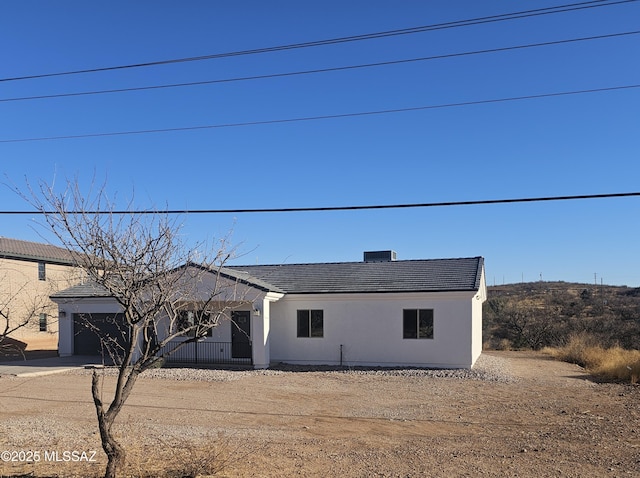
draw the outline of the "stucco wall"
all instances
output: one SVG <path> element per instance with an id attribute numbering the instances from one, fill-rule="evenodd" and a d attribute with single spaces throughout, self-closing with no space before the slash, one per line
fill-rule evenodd
<path id="1" fill-rule="evenodd" d="M 251 316 L 254 366 L 262 368 L 277 362 L 305 364 L 407 366 L 450 368 L 467 368 L 472 366 L 481 353 L 482 341 L 482 305 L 487 293 L 483 288 L 477 292 L 370 294 L 339 294 L 291 295 L 258 298 L 253 304 L 238 304 L 237 310 L 251 310 Z M 81 312 L 118 313 L 117 303 L 95 299 L 59 305 L 66 313 L 60 324 L 60 355 L 73 355 L 73 313 Z M 403 309 L 434 309 L 434 331 L 432 339 L 403 339 Z M 323 337 L 297 337 L 297 310 L 319 309 L 323 311 Z M 223 319 L 206 341 L 227 342 L 231 341 L 231 325 L 228 319 Z"/>
<path id="2" fill-rule="evenodd" d="M 47 263 L 45 267 L 46 277 L 44 281 L 38 279 L 38 262 L 12 259 L 0 259 L 0 308 L 9 307 L 11 311 L 11 323 L 22 322 L 26 317 L 30 318 L 29 324 L 18 329 L 9 336 L 25 343 L 28 350 L 37 349 L 56 349 L 58 340 L 58 323 L 57 306 L 48 298 L 51 294 L 76 284 L 80 281 L 80 271 L 74 267 Z M 39 331 L 39 313 L 47 313 L 47 331 Z"/>
<path id="3" fill-rule="evenodd" d="M 288 295 L 271 305 L 271 324 L 270 341 L 272 362 L 332 364 L 341 364 L 341 349 L 343 365 L 362 365 L 448 367 L 469 367 L 473 364 L 476 347 L 471 343 L 474 339 L 472 321 L 473 310 L 472 300 L 474 293 L 457 293 L 367 294 L 321 295 Z M 403 309 L 434 309 L 434 339 L 403 339 Z M 297 338 L 297 309 L 322 309 L 324 318 L 324 336 L 320 338 Z"/>

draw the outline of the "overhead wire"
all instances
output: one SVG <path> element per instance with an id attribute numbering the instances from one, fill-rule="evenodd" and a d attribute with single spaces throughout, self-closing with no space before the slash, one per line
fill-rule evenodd
<path id="1" fill-rule="evenodd" d="M 154 214 L 179 215 L 192 214 L 214 214 L 231 213 L 235 214 L 246 213 L 284 213 L 307 212 L 346 211 L 419 208 L 438 207 L 447 207 L 477 205 L 488 205 L 541 202 L 613 198 L 634 197 L 640 197 L 640 192 L 625 192 L 621 193 L 615 193 L 580 195 L 551 196 L 520 198 L 438 202 L 398 204 L 359 205 L 341 206 L 306 207 L 268 208 L 206 209 L 181 209 L 153 210 L 146 209 L 140 210 L 100 210 L 66 211 L 67 214 L 118 215 L 138 214 L 143 215 Z M 60 214 L 58 211 L 43 211 L 39 210 L 23 211 L 0 211 L 0 215 Z"/>
<path id="2" fill-rule="evenodd" d="M 539 47 L 621 37 L 640 34 L 640 30 L 632 31 L 544 42 L 463 52 L 389 61 L 315 69 L 299 71 L 240 77 L 159 85 L 79 92 L 65 93 L 8 98 L 0 98 L 0 103 L 7 102 L 61 98 L 118 93 L 196 86 L 254 80 L 269 79 L 313 74 L 342 71 L 411 63 L 484 54 L 502 52 Z"/>
<path id="3" fill-rule="evenodd" d="M 0 78 L 0 82 L 8 82 L 35 79 L 82 74 L 156 66 L 241 56 L 275 52 L 353 42 L 453 28 L 525 18 L 609 6 L 632 3 L 640 0 L 594 0 L 589 1 L 522 11 L 443 23 L 357 35 L 268 47 L 173 59 L 85 69 Z"/>
<path id="4" fill-rule="evenodd" d="M 0 139 L 0 143 L 14 143 L 61 140 L 147 134 L 229 128 L 279 124 L 313 121 L 370 116 L 448 108 L 517 101 L 575 95 L 635 89 L 640 88 L 640 84 L 633 84 L 608 87 L 529 95 L 442 104 L 359 112 L 301 117 L 293 118 L 218 124 L 154 129 L 82 134 L 10 139 Z"/>

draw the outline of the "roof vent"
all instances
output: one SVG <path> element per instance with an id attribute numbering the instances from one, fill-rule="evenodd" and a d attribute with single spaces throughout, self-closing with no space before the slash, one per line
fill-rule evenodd
<path id="1" fill-rule="evenodd" d="M 364 262 L 387 262 L 396 260 L 396 252 L 392 250 L 388 250 L 384 251 L 364 251 Z"/>

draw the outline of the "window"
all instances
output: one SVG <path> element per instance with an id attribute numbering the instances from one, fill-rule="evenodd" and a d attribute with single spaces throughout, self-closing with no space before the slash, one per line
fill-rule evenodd
<path id="1" fill-rule="evenodd" d="M 433 309 L 404 309 L 403 314 L 403 339 L 434 339 L 433 320 Z"/>
<path id="2" fill-rule="evenodd" d="M 46 280 L 46 263 L 42 262 L 39 262 L 38 265 L 38 278 L 41 282 L 42 281 Z"/>
<path id="3" fill-rule="evenodd" d="M 177 329 L 186 331 L 183 335 L 190 337 L 211 337 L 212 333 L 213 325 L 210 320 L 210 315 L 208 312 L 200 311 L 181 311 L 178 316 L 177 321 Z"/>
<path id="4" fill-rule="evenodd" d="M 41 313 L 39 316 L 39 331 L 44 332 L 48 331 L 47 330 L 47 314 L 45 313 Z"/>
<path id="5" fill-rule="evenodd" d="M 323 337 L 323 310 L 297 310 L 297 337 Z"/>

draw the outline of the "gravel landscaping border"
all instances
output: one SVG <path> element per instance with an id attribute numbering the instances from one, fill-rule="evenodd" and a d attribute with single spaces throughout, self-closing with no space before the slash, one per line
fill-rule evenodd
<path id="1" fill-rule="evenodd" d="M 278 375 L 290 373 L 314 372 L 319 373 L 391 376 L 476 380 L 507 383 L 519 381 L 517 377 L 510 373 L 507 360 L 498 357 L 482 354 L 472 369 L 437 369 L 393 367 L 340 367 L 321 365 L 302 365 L 278 364 L 264 370 L 215 369 L 211 368 L 183 367 L 157 368 L 147 370 L 140 375 L 141 378 L 186 381 L 222 382 L 237 380 L 247 377 L 259 375 Z M 94 373 L 90 368 L 65 372 L 72 374 L 86 375 Z M 106 375 L 115 375 L 118 371 L 113 367 L 106 367 L 100 372 Z"/>

